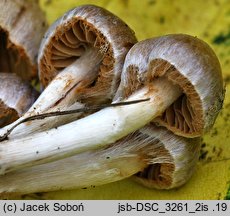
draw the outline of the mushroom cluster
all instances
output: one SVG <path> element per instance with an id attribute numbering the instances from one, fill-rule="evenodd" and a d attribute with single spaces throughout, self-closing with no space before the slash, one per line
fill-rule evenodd
<path id="1" fill-rule="evenodd" d="M 36 78 L 37 65 L 36 62 L 39 45 L 44 33 L 47 28 L 47 25 L 44 14 L 40 9 L 36 1 L 19 0 L 15 1 L 0 1 L 0 8 L 4 8 L 0 14 L 0 128 L 14 121 L 29 109 L 38 96 L 38 92 L 28 83 Z M 29 19 L 30 23 L 27 23 Z"/>
<path id="2" fill-rule="evenodd" d="M 224 87 L 220 64 L 215 54 L 208 44 L 193 36 L 182 34 L 174 34 L 156 37 L 138 42 L 133 31 L 119 18 L 110 12 L 100 7 L 92 5 L 83 5 L 67 12 L 52 25 L 48 29 L 41 41 L 37 59 L 40 84 L 42 92 L 34 103 L 35 93 L 24 90 L 26 99 L 30 100 L 23 111 L 19 102 L 20 117 L 13 114 L 14 110 L 5 118 L 0 99 L 0 123 L 5 122 L 1 125 L 0 134 L 0 196 L 8 196 L 14 194 L 24 194 L 85 187 L 93 185 L 100 185 L 130 177 L 149 188 L 168 189 L 178 187 L 186 183 L 193 173 L 199 156 L 201 136 L 210 130 L 213 125 L 222 106 L 224 97 Z M 5 100 L 14 95 L 16 90 L 9 89 Z M 8 88 L 6 84 L 0 84 L 0 98 L 3 91 Z M 7 53 L 9 61 L 8 67 L 12 65 L 11 58 L 12 53 Z M 0 45 L 0 55 L 6 52 Z M 22 82 L 17 81 L 18 85 L 22 86 Z M 7 75 L 1 75 L 1 80 Z"/>

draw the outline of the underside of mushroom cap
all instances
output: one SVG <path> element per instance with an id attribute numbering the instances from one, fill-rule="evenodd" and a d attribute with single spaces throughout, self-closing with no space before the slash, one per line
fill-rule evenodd
<path id="1" fill-rule="evenodd" d="M 13 122 L 19 118 L 19 116 L 16 110 L 7 106 L 1 98 L 0 99 L 0 128 L 5 126 Z"/>
<path id="2" fill-rule="evenodd" d="M 94 80 L 89 88 L 84 90 L 84 97 L 86 98 L 94 92 L 104 91 L 104 89 L 107 89 L 111 98 L 118 86 L 125 56 L 128 51 L 136 41 L 134 33 L 123 21 L 108 11 L 97 6 L 89 5 L 84 5 L 67 12 L 50 27 L 45 36 L 41 44 L 40 48 L 38 61 L 39 67 L 39 74 L 42 85 L 46 87 L 51 80 L 62 70 L 84 54 L 87 49 L 96 48 L 103 55 L 96 80 Z M 81 95 L 79 91 L 77 95 Z"/>
<path id="3" fill-rule="evenodd" d="M 25 113 L 30 107 L 34 102 L 38 96 L 38 92 L 27 82 L 23 80 L 18 76 L 16 74 L 10 73 L 0 73 L 0 80 L 1 78 L 0 85 L 0 128 L 6 125 L 11 123 L 17 119 Z"/>
<path id="4" fill-rule="evenodd" d="M 37 1 L 19 0 L 13 1 L 0 1 L 0 6 L 1 10 L 0 17 L 0 53 L 1 57 L 0 62 L 0 67 L 1 71 L 8 72 L 16 73 L 25 80 L 31 80 L 37 76 L 37 64 L 36 60 L 37 56 L 37 51 L 39 47 L 40 42 L 45 31 L 47 26 L 44 14 L 40 9 Z"/>
<path id="5" fill-rule="evenodd" d="M 186 183 L 191 177 L 194 172 L 199 157 L 200 147 L 201 142 L 200 138 L 196 138 L 190 139 L 174 135 L 173 133 L 162 127 L 158 127 L 153 124 L 151 124 L 139 130 L 141 133 L 147 136 L 152 137 L 159 141 L 160 144 L 157 153 L 157 157 L 152 159 L 147 167 L 142 171 L 133 176 L 134 180 L 142 184 L 147 187 L 151 188 L 162 189 L 170 189 L 178 187 Z"/>
<path id="6" fill-rule="evenodd" d="M 222 106 L 224 95 L 223 79 L 219 62 L 215 54 L 212 50 L 206 43 L 195 37 L 182 34 L 172 34 L 143 41 L 133 46 L 127 55 L 122 73 L 121 84 L 115 98 L 121 98 L 128 97 L 134 91 L 158 77 L 165 76 L 175 84 L 179 86 L 183 93 L 162 115 L 153 121 L 166 127 L 178 135 L 189 137 L 194 137 L 199 136 L 210 129 L 214 123 L 218 113 Z"/>

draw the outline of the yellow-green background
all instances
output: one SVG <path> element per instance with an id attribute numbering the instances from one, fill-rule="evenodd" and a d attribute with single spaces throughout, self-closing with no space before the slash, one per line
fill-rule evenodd
<path id="1" fill-rule="evenodd" d="M 230 65 L 230 0 L 137 0 L 103 0 L 99 1 L 87 0 L 40 0 L 41 5 L 47 16 L 49 24 L 68 10 L 82 4 L 95 4 L 104 7 L 120 17 L 135 31 L 139 41 L 150 37 L 172 33 L 185 33 L 197 36 L 209 43 L 216 52 L 221 64 L 226 85 L 226 97 L 223 108 L 212 130 L 203 138 L 203 147 L 201 153 L 202 156 L 198 164 L 196 172 L 190 181 L 184 186 L 178 189 L 167 191 L 147 189 L 129 180 L 125 180 L 94 188 L 82 189 L 41 194 L 38 198 L 51 199 L 223 199 L 230 198 L 227 192 L 230 184 L 230 147 Z"/>

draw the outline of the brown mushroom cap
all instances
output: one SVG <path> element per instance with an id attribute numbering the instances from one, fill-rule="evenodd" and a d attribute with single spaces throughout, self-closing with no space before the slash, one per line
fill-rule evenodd
<path id="1" fill-rule="evenodd" d="M 152 124 L 140 129 L 140 133 L 144 136 L 146 136 L 146 139 L 154 138 L 155 142 L 158 146 L 157 152 L 155 153 L 156 157 L 152 159 L 147 167 L 142 171 L 133 176 L 134 180 L 142 184 L 147 187 L 151 188 L 162 189 L 170 189 L 178 187 L 186 183 L 191 177 L 195 170 L 196 166 L 199 157 L 201 138 L 196 138 L 190 139 L 182 137 L 177 136 L 163 127 L 158 127 Z"/>
<path id="2" fill-rule="evenodd" d="M 4 126 L 13 122 L 25 112 L 26 112 L 36 99 L 38 96 L 38 92 L 28 83 L 24 81 L 19 77 L 15 74 L 9 73 L 0 73 L 0 124 L 0 128 Z"/>
<path id="3" fill-rule="evenodd" d="M 132 47 L 126 57 L 121 80 L 121 84 L 117 93 L 116 98 L 121 97 L 121 98 L 128 97 L 134 90 L 139 88 L 143 85 L 161 76 L 165 76 L 175 84 L 179 86 L 183 93 L 162 115 L 153 121 L 166 127 L 175 133 L 187 137 L 194 137 L 199 136 L 211 128 L 214 123 L 218 113 L 222 106 L 224 95 L 223 79 L 219 62 L 213 50 L 203 41 L 195 37 L 183 34 L 173 34 L 160 37 L 149 39 L 138 43 Z"/>
<path id="4" fill-rule="evenodd" d="M 37 1 L 19 0 L 13 1 L 0 1 L 0 6 L 1 10 L 0 17 L 0 71 L 8 72 L 12 72 L 17 74 L 21 77 L 26 80 L 30 80 L 37 75 L 37 68 L 36 64 L 37 52 L 40 42 L 45 31 L 47 26 L 44 15 L 39 6 Z"/>
<path id="5" fill-rule="evenodd" d="M 91 5 L 83 5 L 67 12 L 50 27 L 43 39 L 40 48 L 38 60 L 39 66 L 39 74 L 42 85 L 46 87 L 53 78 L 62 70 L 76 60 L 80 58 L 84 54 L 86 50 L 92 48 L 97 49 L 104 54 L 99 69 L 97 79 L 92 82 L 90 87 L 83 90 L 82 97 L 86 98 L 96 93 L 105 95 L 104 90 L 108 88 L 108 93 L 109 97 L 112 97 L 120 81 L 120 75 L 122 68 L 124 59 L 126 54 L 136 41 L 134 33 L 124 22 L 110 12 L 97 6 Z M 79 91 L 77 96 L 81 97 L 81 91 Z"/>

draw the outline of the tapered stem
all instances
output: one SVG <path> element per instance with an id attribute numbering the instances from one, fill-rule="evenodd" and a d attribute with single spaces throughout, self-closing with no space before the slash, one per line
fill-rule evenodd
<path id="1" fill-rule="evenodd" d="M 149 123 L 153 119 L 158 116 L 181 95 L 180 89 L 165 78 L 158 78 L 150 85 L 139 90 L 129 97 L 128 100 L 134 100 L 146 98 L 150 98 L 150 100 L 142 103 L 133 104 L 125 106 L 105 108 L 100 111 L 78 120 L 48 131 L 37 133 L 32 136 L 28 136 L 24 138 L 6 141 L 2 142 L 0 148 L 0 173 L 2 174 L 21 168 L 31 166 L 48 162 L 89 150 L 103 147 L 114 142 Z"/>
<path id="2" fill-rule="evenodd" d="M 82 56 L 69 66 L 57 75 L 32 106 L 23 116 L 16 121 L 0 130 L 0 136 L 6 133 L 6 131 L 15 125 L 23 119 L 33 115 L 60 110 L 66 110 L 80 108 L 84 107 L 84 105 L 75 101 L 75 98 L 77 89 L 83 88 L 93 82 L 97 76 L 99 64 L 102 59 L 102 55 L 96 48 L 91 48 L 85 52 Z M 19 125 L 13 132 L 10 136 L 11 139 L 16 138 L 23 137 L 32 133 L 45 130 L 65 123 L 77 118 L 81 113 L 76 114 L 63 117 L 55 117 L 47 119 L 43 121 L 36 121 Z"/>
<path id="3" fill-rule="evenodd" d="M 0 198 L 6 198 L 12 195 L 19 195 L 31 193 L 46 192 L 56 190 L 66 190 L 87 187 L 92 187 L 117 181 L 132 176 L 134 179 L 148 187 L 154 188 L 169 189 L 178 187 L 187 182 L 194 172 L 199 155 L 200 149 L 200 138 L 190 139 L 177 136 L 166 129 L 150 124 L 130 134 L 105 148 L 89 151 L 53 162 L 23 169 L 1 176 L 0 181 Z"/>
<path id="4" fill-rule="evenodd" d="M 63 189 L 61 190 L 69 189 L 87 187 L 105 184 L 123 179 L 133 175 L 143 170 L 149 163 L 168 162 L 170 157 L 166 155 L 159 157 L 158 152 L 162 146 L 159 140 L 152 136 L 146 136 L 137 131 L 137 132 L 129 135 L 107 148 L 98 150 L 85 152 L 77 155 L 53 162 L 36 166 L 35 167 L 27 168 L 4 175 L 0 179 L 0 197 L 5 195 L 6 196 L 12 194 L 25 194 L 39 192 L 44 192 Z"/>

